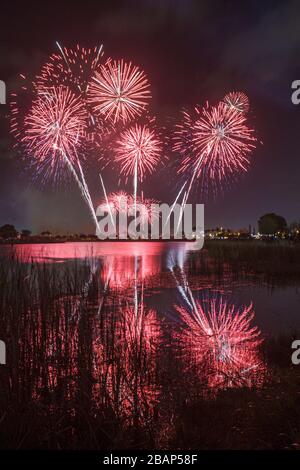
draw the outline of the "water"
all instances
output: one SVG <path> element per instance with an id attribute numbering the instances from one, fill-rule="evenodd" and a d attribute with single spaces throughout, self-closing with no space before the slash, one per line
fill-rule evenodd
<path id="1" fill-rule="evenodd" d="M 25 401 L 25 413 L 32 415 L 43 429 L 21 437 L 13 433 L 13 440 L 3 445 L 27 447 L 99 448 L 104 445 L 117 448 L 129 445 L 167 448 L 172 445 L 182 403 L 194 403 L 195 398 L 207 401 L 214 400 L 223 390 L 258 389 L 264 386 L 269 375 L 269 366 L 262 352 L 264 342 L 269 338 L 299 330 L 299 288 L 294 286 L 275 287 L 249 276 L 239 277 L 227 270 L 222 276 L 205 272 L 197 273 L 190 263 L 191 256 L 195 256 L 192 243 L 130 242 L 80 243 L 5 245 L 0 248 L 4 261 L 1 266 L 0 281 L 6 285 L 1 294 L 0 339 L 7 341 L 8 363 L 2 371 L 4 396 L 0 395 L 0 408 L 14 408 Z M 50 414 L 53 430 L 45 432 L 43 423 Z M 18 427 L 24 421 L 18 416 L 10 419 Z M 201 262 L 210 256 L 204 252 Z"/>
<path id="2" fill-rule="evenodd" d="M 193 243 L 169 242 L 120 242 L 90 243 L 79 242 L 75 243 L 23 244 L 14 246 L 13 251 L 27 263 L 29 259 L 39 263 L 71 264 L 75 262 L 89 260 L 91 265 L 91 270 L 97 270 L 97 263 L 101 265 L 102 282 L 109 284 L 109 288 L 121 290 L 125 287 L 142 287 L 147 297 L 147 302 L 154 308 L 158 309 L 160 313 L 169 312 L 172 305 L 182 297 L 179 287 L 175 288 L 174 276 L 170 277 L 170 270 L 175 267 L 185 270 L 189 254 L 193 249 Z M 274 335 L 299 331 L 300 327 L 300 287 L 294 285 L 281 287 L 261 283 L 251 279 L 244 281 L 204 278 L 199 276 L 197 280 L 192 280 L 193 285 L 191 289 L 195 298 L 199 297 L 200 293 L 207 295 L 223 294 L 232 303 L 236 305 L 248 305 L 252 302 L 255 313 L 255 323 L 264 334 Z M 1 245 L 0 252 L 8 254 L 12 252 L 12 247 Z M 152 286 L 157 281 L 157 292 Z M 151 280 L 151 288 L 147 286 Z"/>

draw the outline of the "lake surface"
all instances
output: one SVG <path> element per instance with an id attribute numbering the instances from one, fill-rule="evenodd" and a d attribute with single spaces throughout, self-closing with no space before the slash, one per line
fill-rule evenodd
<path id="1" fill-rule="evenodd" d="M 56 449 L 62 432 L 65 446 L 72 448 L 80 447 L 81 433 L 91 427 L 113 426 L 106 436 L 98 437 L 93 446 L 110 445 L 113 434 L 114 448 L 129 445 L 127 439 L 141 447 L 140 436 L 150 445 L 162 448 L 170 446 L 173 429 L 171 424 L 176 408 L 200 395 L 206 400 L 212 400 L 222 389 L 259 388 L 265 383 L 269 367 L 261 351 L 265 339 L 300 330 L 300 291 L 297 286 L 275 287 L 249 277 L 240 278 L 229 272 L 224 276 L 198 274 L 196 269 L 191 267 L 190 258 L 199 256 L 193 250 L 193 243 L 123 242 L 82 243 L 0 245 L 2 259 L 0 281 L 5 284 L 1 294 L 0 338 L 7 343 L 7 364 L 4 374 L 8 397 L 5 405 L 12 406 L 13 400 L 25 400 L 30 410 L 42 407 L 42 417 L 50 413 L 57 420 L 66 420 L 65 428 L 52 430 L 56 437 L 46 445 Z M 45 443 L 36 436 L 24 441 L 24 448 L 33 445 L 43 447 Z M 93 447 L 92 438 L 83 447 Z"/>
<path id="2" fill-rule="evenodd" d="M 92 270 L 97 270 L 97 262 L 101 267 L 102 282 L 107 283 L 110 289 L 122 290 L 122 288 L 143 289 L 147 295 L 147 301 L 163 315 L 168 313 L 173 305 L 180 299 L 184 303 L 182 279 L 175 279 L 175 275 L 169 276 L 175 270 L 185 272 L 188 282 L 189 274 L 186 264 L 190 254 L 193 250 L 193 243 L 169 242 L 109 242 L 97 243 L 68 243 L 34 244 L 15 245 L 14 247 L 0 245 L 0 254 L 10 254 L 12 251 L 25 262 L 29 260 L 40 263 L 50 263 L 68 265 L 80 262 L 84 263 L 89 262 Z M 196 299 L 202 296 L 213 296 L 218 293 L 222 294 L 228 301 L 238 306 L 248 305 L 252 302 L 255 313 L 255 323 L 264 333 L 273 335 L 298 331 L 300 327 L 300 287 L 294 285 L 281 287 L 258 283 L 252 278 L 247 281 L 226 280 L 198 277 L 196 281 L 193 274 L 191 291 Z M 156 290 L 153 289 L 154 278 L 158 276 Z M 151 280 L 151 288 L 146 286 Z"/>

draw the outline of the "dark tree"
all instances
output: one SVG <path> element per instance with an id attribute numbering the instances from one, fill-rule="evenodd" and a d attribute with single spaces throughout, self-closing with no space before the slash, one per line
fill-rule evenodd
<path id="1" fill-rule="evenodd" d="M 258 222 L 258 228 L 260 233 L 262 234 L 269 235 L 273 235 L 277 233 L 278 232 L 285 232 L 287 229 L 287 223 L 284 217 L 277 215 L 274 213 L 269 213 L 260 217 L 260 218 Z"/>
<path id="2" fill-rule="evenodd" d="M 51 232 L 49 231 L 45 231 L 41 232 L 41 235 L 46 237 L 50 237 L 51 236 Z"/>
<path id="3" fill-rule="evenodd" d="M 1 227 L 0 228 L 0 237 L 4 239 L 16 238 L 18 234 L 18 233 L 14 226 L 10 224 L 6 224 Z"/>
<path id="4" fill-rule="evenodd" d="M 27 229 L 24 229 L 21 231 L 22 237 L 26 238 L 30 236 L 31 235 L 31 231 Z"/>

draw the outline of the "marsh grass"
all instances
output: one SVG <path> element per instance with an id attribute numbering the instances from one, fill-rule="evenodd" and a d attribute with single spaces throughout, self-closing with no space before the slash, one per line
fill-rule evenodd
<path id="1" fill-rule="evenodd" d="M 158 449 L 254 448 L 293 447 L 300 436 L 300 415 L 297 410 L 299 395 L 300 376 L 297 369 L 275 361 L 273 365 L 275 375 L 270 375 L 264 386 L 257 390 L 243 388 L 220 391 L 209 399 L 205 382 L 197 379 L 196 371 L 183 374 L 183 362 L 171 332 L 177 326 L 167 320 L 161 321 L 154 312 L 140 304 L 137 310 L 132 307 L 132 293 L 106 289 L 101 279 L 102 263 L 92 268 L 89 260 L 60 263 L 37 263 L 30 259 L 20 261 L 15 255 L 0 259 L 0 336 L 7 344 L 7 365 L 0 368 L 0 449 L 133 449 L 137 448 Z M 204 264 L 192 259 L 190 269 L 210 275 L 217 264 L 220 275 L 224 275 L 224 262 L 229 264 L 230 250 L 225 247 L 210 255 L 217 261 L 206 260 Z M 284 349 L 281 341 L 265 346 L 265 357 L 280 357 Z M 243 261 L 248 255 L 246 246 L 245 253 L 240 256 Z"/>
<path id="2" fill-rule="evenodd" d="M 199 252 L 192 252 L 188 262 L 188 266 L 190 274 L 219 277 L 223 279 L 228 277 L 232 280 L 253 279 L 280 285 L 288 284 L 300 281 L 300 244 L 286 241 L 274 242 L 252 241 L 222 241 L 218 240 L 212 241 L 205 241 L 204 248 Z"/>

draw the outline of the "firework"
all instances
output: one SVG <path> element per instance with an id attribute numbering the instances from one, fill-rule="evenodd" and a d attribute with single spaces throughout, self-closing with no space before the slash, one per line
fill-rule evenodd
<path id="1" fill-rule="evenodd" d="M 155 131 L 146 126 L 136 124 L 122 133 L 119 139 L 116 143 L 115 155 L 115 159 L 121 166 L 121 172 L 127 176 L 134 174 L 137 168 L 141 182 L 143 180 L 146 173 L 152 173 L 158 163 L 162 149 L 162 144 L 160 139 L 156 136 Z"/>
<path id="2" fill-rule="evenodd" d="M 134 214 L 135 203 L 134 196 L 131 195 L 124 191 L 119 191 L 111 193 L 107 196 L 105 198 L 101 204 L 102 209 L 111 213 L 113 210 L 117 214 L 125 214 L 128 216 Z M 141 224 L 151 223 L 153 220 L 157 220 L 159 216 L 158 201 L 152 198 L 145 198 L 137 197 L 136 203 L 137 211 Z"/>
<path id="3" fill-rule="evenodd" d="M 39 90 L 46 89 L 56 86 L 65 85 L 72 89 L 81 93 L 86 93 L 92 76 L 100 65 L 103 54 L 103 47 L 102 45 L 91 48 L 85 48 L 78 45 L 74 48 L 61 47 L 59 43 L 56 43 L 60 52 L 51 54 L 48 60 L 43 66 L 40 72 L 34 81 L 35 85 Z"/>
<path id="4" fill-rule="evenodd" d="M 11 131 L 26 150 L 27 161 L 37 170 L 36 174 L 44 181 L 50 180 L 56 182 L 62 179 L 71 172 L 91 210 L 95 222 L 96 218 L 89 191 L 79 157 L 84 157 L 84 153 L 96 152 L 99 160 L 99 148 L 104 136 L 109 136 L 115 129 L 114 123 L 120 120 L 124 122 L 140 114 L 145 107 L 150 96 L 149 86 L 145 73 L 130 63 L 109 60 L 105 65 L 101 63 L 103 52 L 102 46 L 88 49 L 78 45 L 74 48 L 66 48 L 57 43 L 58 52 L 51 55 L 37 76 L 30 82 L 21 74 L 22 84 L 20 93 L 13 93 L 11 103 Z M 135 142 L 141 152 L 136 152 L 135 163 L 135 202 L 138 170 L 142 179 L 145 172 L 152 170 L 156 162 L 159 143 L 152 130 L 137 126 L 134 130 L 139 136 L 140 142 Z M 128 157 L 131 151 L 129 141 L 126 150 Z M 94 90 L 94 95 L 89 89 L 90 84 Z M 126 136 L 134 135 L 133 129 Z M 110 146 L 106 139 L 106 148 Z M 100 111 L 94 115 L 93 110 Z M 99 101 L 97 95 L 98 91 L 100 95 Z"/>
<path id="5" fill-rule="evenodd" d="M 24 113 L 31 107 L 33 89 L 32 82 L 23 74 L 19 74 L 19 79 L 18 83 L 17 90 L 11 93 L 10 98 L 10 128 L 11 134 L 15 137 L 16 141 L 20 141 L 22 134 L 23 129 Z"/>
<path id="6" fill-rule="evenodd" d="M 247 113 L 249 110 L 250 105 L 249 104 L 249 100 L 246 94 L 242 92 L 230 92 L 223 98 L 223 102 L 230 108 L 232 108 L 240 112 Z"/>
<path id="7" fill-rule="evenodd" d="M 203 187 L 207 188 L 210 183 L 215 186 L 243 172 L 247 172 L 250 162 L 249 157 L 255 147 L 256 141 L 254 129 L 248 126 L 245 115 L 222 102 L 215 106 L 206 105 L 203 109 L 196 106 L 194 116 L 187 112 L 183 112 L 183 121 L 176 129 L 174 150 L 178 151 L 183 157 L 178 173 L 182 174 L 191 173 L 191 182 L 187 192 L 188 196 L 195 178 L 200 179 Z"/>
<path id="8" fill-rule="evenodd" d="M 137 202 L 137 190 L 138 180 L 143 181 L 146 173 L 152 173 L 159 160 L 162 149 L 162 145 L 161 140 L 157 136 L 154 130 L 147 126 L 135 124 L 135 125 L 124 131 L 117 142 L 117 146 L 115 152 L 116 156 L 115 159 L 121 166 L 121 172 L 126 175 L 133 175 L 134 196 L 135 206 Z"/>
<path id="9" fill-rule="evenodd" d="M 43 171 L 49 176 L 56 178 L 60 177 L 66 165 L 62 153 L 66 154 L 73 165 L 76 165 L 78 159 L 77 152 L 83 145 L 82 134 L 86 127 L 86 115 L 84 107 L 81 102 L 68 88 L 60 86 L 56 88 L 55 87 L 39 95 L 34 101 L 30 110 L 25 118 L 23 143 L 26 145 L 28 153 L 34 157 L 38 166 L 39 171 Z"/>
<path id="10" fill-rule="evenodd" d="M 137 197 L 137 203 L 136 201 L 138 216 L 139 214 L 140 222 L 143 226 L 144 225 L 151 223 L 159 218 L 159 210 L 158 206 L 159 202 L 156 200 L 152 198 L 143 198 Z M 135 208 L 134 199 L 131 205 L 131 212 L 133 212 Z"/>
<path id="11" fill-rule="evenodd" d="M 258 348 L 262 341 L 258 328 L 251 325 L 254 315 L 252 304 L 246 307 L 238 309 L 233 305 L 228 304 L 224 299 L 215 298 L 204 303 L 204 308 L 198 300 L 194 305 L 192 312 L 182 307 L 176 307 L 184 323 L 184 327 L 177 336 L 186 351 L 201 369 L 207 371 L 208 384 L 213 388 L 233 386 L 251 385 L 261 378 L 264 368 L 260 358 Z"/>
<path id="12" fill-rule="evenodd" d="M 110 60 L 97 71 L 92 78 L 88 92 L 89 94 L 89 100 L 95 111 L 104 115 L 106 119 L 110 119 L 114 122 L 121 121 L 124 123 L 140 115 L 146 107 L 147 103 L 151 96 L 150 94 L 148 81 L 144 73 L 137 67 L 122 61 L 114 61 Z"/>
<path id="13" fill-rule="evenodd" d="M 112 122 L 107 122 L 99 115 L 94 115 L 87 100 L 87 93 L 91 79 L 96 70 L 100 68 L 101 62 L 104 54 L 102 45 L 89 48 L 82 47 L 78 45 L 73 48 L 62 47 L 59 43 L 56 43 L 60 52 L 50 55 L 48 60 L 43 66 L 40 73 L 38 74 L 33 83 L 37 93 L 46 92 L 50 88 L 63 85 L 68 87 L 75 95 L 80 97 L 88 116 L 87 125 L 85 131 L 85 137 L 86 143 L 90 145 L 89 152 L 90 154 L 94 146 L 99 147 L 108 136 L 115 130 Z"/>
<path id="14" fill-rule="evenodd" d="M 44 171 L 56 179 L 60 176 L 65 167 L 65 162 L 62 156 L 62 152 L 67 155 L 72 164 L 76 164 L 78 159 L 77 152 L 83 145 L 82 133 L 86 127 L 86 115 L 85 110 L 80 100 L 67 88 L 62 86 L 57 88 L 54 87 L 46 92 L 41 94 L 35 99 L 29 112 L 25 118 L 24 125 L 24 136 L 22 140 L 26 146 L 28 151 L 35 159 L 40 171 Z"/>
<path id="15" fill-rule="evenodd" d="M 28 154 L 33 157 L 39 173 L 46 179 L 50 178 L 56 180 L 64 176 L 67 168 L 72 173 L 89 207 L 95 223 L 98 225 L 94 209 L 78 155 L 78 151 L 84 147 L 83 131 L 85 130 L 87 117 L 84 107 L 79 99 L 66 87 L 61 86 L 59 87 L 54 87 L 40 94 L 34 101 L 30 110 L 25 118 L 24 125 L 24 135 L 21 141 L 25 144 Z"/>
<path id="16" fill-rule="evenodd" d="M 113 208 L 116 213 L 120 213 L 124 211 L 126 212 L 128 211 L 128 207 L 132 204 L 133 199 L 131 195 L 124 191 L 117 191 L 119 192 L 114 192 L 109 194 L 106 200 L 103 204 L 105 204 L 110 207 Z"/>
<path id="17" fill-rule="evenodd" d="M 206 173 L 212 177 L 221 180 L 229 173 L 246 171 L 249 164 L 249 155 L 255 147 L 256 139 L 254 135 L 254 130 L 247 125 L 245 116 L 235 109 L 230 108 L 221 102 L 216 107 L 208 108 L 204 108 L 203 115 L 195 124 L 195 133 L 193 141 L 193 145 L 198 152 L 204 155 L 203 165 L 206 169 Z"/>

